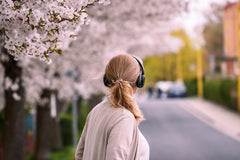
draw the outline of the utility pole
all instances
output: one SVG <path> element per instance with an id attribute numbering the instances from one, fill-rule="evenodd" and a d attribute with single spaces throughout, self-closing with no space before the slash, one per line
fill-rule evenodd
<path id="1" fill-rule="evenodd" d="M 80 76 L 76 70 L 70 70 L 66 72 L 66 76 L 73 79 L 74 81 L 72 87 L 73 92 L 72 99 L 72 121 L 73 137 L 73 144 L 75 149 L 77 148 L 78 140 L 78 122 L 77 101 L 77 95 L 74 82 L 79 82 L 80 78 Z"/>
<path id="2" fill-rule="evenodd" d="M 202 55 L 201 42 L 200 40 L 201 28 L 197 27 L 196 30 L 197 34 L 197 38 L 195 43 L 195 47 L 197 51 L 197 83 L 198 93 L 198 97 L 202 98 L 203 96 L 203 80 L 202 65 Z"/>
<path id="3" fill-rule="evenodd" d="M 72 117 L 73 115 L 72 119 L 73 118 L 72 122 L 73 126 L 73 144 L 75 149 L 77 148 L 78 140 L 78 117 L 77 112 L 78 114 L 77 109 L 77 96 L 76 91 L 73 83 L 72 89 L 73 89 L 72 104 Z"/>
<path id="4" fill-rule="evenodd" d="M 182 52 L 180 49 L 177 54 L 177 63 L 176 68 L 177 66 L 176 70 L 177 68 L 177 81 L 183 81 L 182 68 Z"/>
<path id="5" fill-rule="evenodd" d="M 198 93 L 198 97 L 202 98 L 203 96 L 203 82 L 202 78 L 203 80 L 202 75 L 202 49 L 198 49 L 197 54 L 197 77 Z"/>
<path id="6" fill-rule="evenodd" d="M 235 21 L 236 27 L 235 25 L 236 31 L 236 49 L 238 60 L 238 98 L 237 96 L 238 102 L 238 112 L 240 112 L 240 59 L 239 44 L 239 1 L 237 1 L 236 6 L 236 14 L 235 18 L 236 17 Z"/>
<path id="7" fill-rule="evenodd" d="M 167 61 L 167 65 L 166 63 L 167 67 L 167 80 L 170 81 L 172 80 L 171 74 L 170 70 L 171 72 L 171 64 L 172 66 L 171 61 L 171 54 L 167 54 L 169 55 L 166 55 Z"/>

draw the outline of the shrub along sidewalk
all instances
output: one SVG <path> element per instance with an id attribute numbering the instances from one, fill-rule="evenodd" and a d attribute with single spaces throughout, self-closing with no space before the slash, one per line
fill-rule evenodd
<path id="1" fill-rule="evenodd" d="M 207 79 L 209 80 L 204 79 L 203 84 L 203 98 L 224 106 L 232 110 L 237 111 L 237 82 L 236 80 L 226 79 Z M 197 80 L 195 79 L 191 79 L 193 80 L 186 80 L 184 81 L 186 85 L 187 88 L 188 96 L 197 96 Z"/>

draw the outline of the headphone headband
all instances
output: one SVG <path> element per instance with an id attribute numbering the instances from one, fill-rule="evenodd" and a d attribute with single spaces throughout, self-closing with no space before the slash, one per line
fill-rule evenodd
<path id="1" fill-rule="evenodd" d="M 143 76 L 144 74 L 144 68 L 141 62 L 134 56 L 131 57 L 135 58 L 139 65 L 141 69 L 142 73 Z"/>

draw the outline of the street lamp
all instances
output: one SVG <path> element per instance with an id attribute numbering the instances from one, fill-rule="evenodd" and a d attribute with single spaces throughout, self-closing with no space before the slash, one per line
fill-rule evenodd
<path id="1" fill-rule="evenodd" d="M 77 97 L 76 90 L 73 82 L 72 88 L 73 92 L 72 99 L 72 118 L 73 134 L 73 144 L 75 149 L 77 148 L 78 140 L 78 117 L 77 112 L 78 114 L 77 109 Z M 67 78 L 68 77 L 73 78 L 74 82 L 79 82 L 80 80 L 80 75 L 74 71 L 71 70 L 66 73 Z"/>
<path id="2" fill-rule="evenodd" d="M 202 54 L 201 43 L 201 39 L 202 27 L 196 27 L 196 30 L 197 36 L 196 40 L 194 44 L 195 46 L 196 51 L 197 49 L 197 79 L 198 97 L 202 98 L 203 96 L 203 80 L 202 65 Z"/>
<path id="3" fill-rule="evenodd" d="M 177 68 L 177 81 L 183 82 L 181 81 L 183 81 L 182 66 L 182 53 L 181 49 L 180 49 L 177 54 L 177 63 L 176 68 L 177 66 L 176 70 Z"/>

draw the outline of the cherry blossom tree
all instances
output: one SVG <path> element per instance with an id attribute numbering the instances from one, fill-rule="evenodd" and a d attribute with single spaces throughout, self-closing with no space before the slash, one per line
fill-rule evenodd
<path id="1" fill-rule="evenodd" d="M 114 54 L 127 51 L 136 55 L 143 57 L 156 51 L 162 53 L 167 51 L 171 48 L 167 42 L 172 40 L 168 34 L 173 27 L 165 25 L 164 21 L 170 21 L 170 17 L 182 12 L 185 8 L 186 2 L 178 0 L 140 0 L 115 0 L 108 6 L 102 7 L 98 5 L 88 8 L 92 4 L 98 2 L 91 0 L 83 0 L 79 2 L 74 0 L 64 1 L 64 0 L 18 1 L 5 0 L 0 2 L 1 22 L 0 28 L 3 29 L 5 49 L 18 60 L 15 65 L 11 64 L 12 67 L 21 67 L 21 73 L 18 79 L 12 79 L 7 75 L 4 76 L 5 87 L 11 91 L 11 96 L 13 101 L 19 101 L 27 99 L 27 101 L 32 103 L 36 102 L 43 103 L 43 107 L 49 105 L 49 94 L 43 94 L 47 90 L 58 90 L 60 98 L 69 99 L 72 94 L 72 86 L 74 85 L 77 91 L 86 98 L 95 93 L 106 91 L 102 83 L 102 76 L 107 62 Z M 71 71 L 80 76 L 80 81 L 77 82 L 73 79 L 66 76 Z M 8 62 L 13 57 L 8 54 L 1 54 L 0 55 L 2 62 Z M 82 25 L 86 22 L 87 12 L 90 16 L 91 20 L 88 27 Z M 15 157 L 22 157 L 22 155 L 16 154 L 9 148 L 9 152 Z M 36 57 L 45 62 L 51 63 L 51 59 L 55 61 L 50 65 L 34 59 Z M 26 94 L 20 94 L 19 87 L 24 87 Z M 76 38 L 77 33 L 79 38 L 74 42 L 70 43 L 71 38 Z M 99 3 L 108 3 L 108 1 L 101 0 Z M 138 46 L 144 46 L 143 50 Z M 23 146 L 22 142 L 17 146 Z M 18 132 L 14 130 L 15 135 Z M 9 160 L 12 158 L 4 158 Z"/>
<path id="2" fill-rule="evenodd" d="M 4 68 L 4 72 L 1 74 L 4 74 L 4 84 L 2 88 L 4 91 L 5 108 L 4 109 L 5 117 L 4 136 L 3 147 L 4 155 L 3 155 L 6 160 L 14 159 L 17 157 L 24 158 L 24 146 L 25 124 L 24 109 L 25 99 L 24 94 L 25 96 L 25 91 L 22 84 L 22 69 L 19 65 L 18 67 L 18 62 L 14 60 L 7 54 L 7 50 L 5 48 L 1 48 L 1 51 L 7 61 L 2 61 L 1 63 Z M 22 94 L 21 98 L 18 96 Z M 21 147 L 16 147 L 19 146 Z M 11 151 L 13 152 L 8 152 Z"/>
<path id="3" fill-rule="evenodd" d="M 4 77 L 5 113 L 5 119 L 4 160 L 9 160 L 17 158 L 21 160 L 24 159 L 24 114 L 25 92 L 23 86 L 27 87 L 29 83 L 25 80 L 23 80 L 23 75 L 26 71 L 23 68 L 28 65 L 26 57 L 36 57 L 48 63 L 51 62 L 50 56 L 54 53 L 62 54 L 62 49 L 68 46 L 70 39 L 74 38 L 76 34 L 80 31 L 82 25 L 87 22 L 87 17 L 86 8 L 96 3 L 105 4 L 109 3 L 109 1 L 103 0 L 83 0 L 79 1 L 69 0 L 68 1 L 62 0 L 19 0 L 21 1 L 13 0 L 2 0 L 0 3 L 0 9 L 1 17 L 0 15 L 1 45 L 1 51 L 0 55 L 1 63 L 4 68 Z M 15 59 L 19 59 L 21 61 L 15 61 L 11 55 L 13 55 Z"/>
<path id="4" fill-rule="evenodd" d="M 49 156 L 50 151 L 50 147 L 49 142 L 51 141 L 49 136 L 51 127 L 50 106 L 50 96 L 53 91 L 58 91 L 58 98 L 68 100 L 72 97 L 73 93 L 73 85 L 78 92 L 85 97 L 89 96 L 92 93 L 96 93 L 96 88 L 92 87 L 98 85 L 92 85 L 87 84 L 87 80 L 89 79 L 89 75 L 93 75 L 93 72 L 97 73 L 96 68 L 99 66 L 95 65 L 89 66 L 87 58 L 91 56 L 78 55 L 72 56 L 74 54 L 66 55 L 67 53 L 62 56 L 58 56 L 54 57 L 54 62 L 50 65 L 46 66 L 44 62 L 35 59 L 31 59 L 23 61 L 19 61 L 23 69 L 23 83 L 26 89 L 26 95 L 27 101 L 32 103 L 37 102 L 37 136 L 36 138 L 37 142 L 36 155 L 37 159 L 41 159 L 37 157 Z M 66 75 L 71 74 L 80 75 L 80 82 L 73 81 L 75 80 Z M 100 59 L 95 55 L 96 61 Z M 72 59 L 77 59 L 73 62 Z M 81 58 L 75 58 L 79 56 Z M 24 62 L 24 64 L 21 63 Z"/>
<path id="5" fill-rule="evenodd" d="M 30 56 L 37 57 L 41 60 L 46 61 L 49 63 L 51 62 L 49 58 L 51 53 L 55 53 L 62 54 L 62 49 L 69 46 L 70 39 L 75 37 L 80 30 L 82 25 L 86 22 L 87 18 L 86 8 L 96 3 L 97 2 L 101 4 L 107 4 L 110 2 L 107 0 L 83 0 L 79 1 L 73 0 L 28 0 L 2 0 L 0 3 L 0 15 L 1 13 L 0 22 L 0 29 L 3 29 L 6 37 L 5 48 L 8 49 L 9 53 L 15 56 L 16 60 L 17 59 L 22 56 Z"/>

